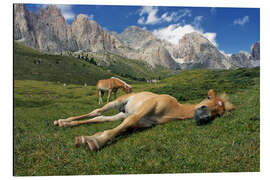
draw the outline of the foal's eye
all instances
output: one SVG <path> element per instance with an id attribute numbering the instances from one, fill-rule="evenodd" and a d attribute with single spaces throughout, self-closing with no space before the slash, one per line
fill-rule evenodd
<path id="1" fill-rule="evenodd" d="M 211 99 L 211 96 L 208 96 L 208 99 Z"/>

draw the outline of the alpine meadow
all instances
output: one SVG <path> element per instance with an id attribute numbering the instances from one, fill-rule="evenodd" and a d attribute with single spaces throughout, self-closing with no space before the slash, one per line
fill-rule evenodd
<path id="1" fill-rule="evenodd" d="M 65 5 L 65 10 L 72 10 L 77 15 L 71 20 L 64 16 L 63 5 L 13 4 L 14 19 L 13 64 L 14 89 L 13 100 L 14 104 L 13 149 L 13 176 L 95 175 L 126 174 L 198 173 L 221 172 L 260 172 L 260 45 L 259 38 L 246 45 L 250 52 L 244 49 L 236 53 L 226 53 L 218 48 L 223 47 L 220 39 L 214 39 L 202 30 L 203 22 L 197 30 L 193 22 L 204 19 L 194 15 L 203 12 L 206 20 L 205 12 L 214 13 L 210 8 L 168 7 L 115 6 L 75 5 L 71 6 Z M 71 127 L 61 127 L 54 124 L 55 120 L 86 114 L 105 105 L 107 101 L 107 92 L 103 97 L 104 104 L 99 104 L 97 81 L 113 77 L 132 85 L 132 93 L 147 92 L 170 95 L 182 104 L 199 104 L 202 100 L 211 98 L 208 93 L 212 88 L 218 96 L 226 93 L 235 109 L 219 116 L 204 125 L 197 125 L 195 118 L 174 121 L 163 124 L 156 124 L 152 127 L 131 129 L 111 139 L 100 149 L 93 151 L 86 145 L 79 148 L 75 146 L 75 137 L 87 136 L 119 126 L 123 121 L 92 123 Z M 104 22 L 98 19 L 93 7 L 113 10 L 113 7 L 134 12 L 137 18 L 133 25 L 128 25 L 120 31 L 101 27 L 107 22 L 104 15 Z M 162 39 L 166 23 L 174 23 L 174 27 L 179 24 L 177 32 L 183 31 L 189 25 L 193 28 L 191 32 L 180 35 L 176 44 L 170 39 Z M 235 27 L 239 26 L 244 27 L 245 23 L 253 23 L 252 15 L 257 13 L 257 8 L 251 8 L 242 12 L 250 12 L 249 17 L 230 23 Z M 118 108 L 105 112 L 104 116 L 111 116 L 119 113 Z M 127 93 L 119 89 L 116 97 L 110 96 L 110 102 Z M 218 12 L 234 11 L 234 8 L 215 8 Z M 84 8 L 93 9 L 92 16 L 85 14 Z M 151 21 L 148 15 L 154 13 L 156 21 Z M 190 18 L 190 24 L 180 26 L 180 21 L 188 23 Z M 155 25 L 160 27 L 152 30 Z"/>

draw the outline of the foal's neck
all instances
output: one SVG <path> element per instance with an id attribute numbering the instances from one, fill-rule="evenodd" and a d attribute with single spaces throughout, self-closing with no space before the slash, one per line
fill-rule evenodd
<path id="1" fill-rule="evenodd" d="M 196 105 L 197 104 L 179 104 L 178 113 L 180 118 L 183 119 L 188 119 L 193 118 Z"/>

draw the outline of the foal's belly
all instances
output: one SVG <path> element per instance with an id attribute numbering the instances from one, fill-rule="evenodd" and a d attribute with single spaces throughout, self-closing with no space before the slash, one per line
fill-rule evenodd
<path id="1" fill-rule="evenodd" d="M 143 128 L 152 127 L 156 125 L 159 117 L 151 116 L 146 116 L 142 118 L 141 118 L 139 122 L 137 123 L 136 127 Z"/>

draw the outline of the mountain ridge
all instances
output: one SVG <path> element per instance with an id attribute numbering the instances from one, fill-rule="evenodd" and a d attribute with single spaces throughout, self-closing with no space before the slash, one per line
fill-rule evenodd
<path id="1" fill-rule="evenodd" d="M 26 45 L 45 52 L 54 53 L 60 53 L 84 51 L 101 53 L 105 51 L 131 59 L 135 59 L 147 62 L 152 67 L 162 66 L 171 69 L 192 69 L 196 68 L 219 69 L 225 69 L 241 67 L 253 67 L 259 65 L 259 50 L 260 44 L 256 43 L 251 46 L 251 55 L 244 55 L 240 51 L 237 55 L 226 56 L 219 51 L 211 42 L 200 34 L 195 32 L 186 34 L 180 39 L 178 45 L 174 45 L 165 40 L 160 40 L 151 32 L 136 26 L 127 27 L 122 33 L 118 34 L 104 30 L 96 21 L 89 19 L 87 15 L 79 14 L 70 25 L 66 22 L 59 9 L 54 5 L 48 5 L 44 8 L 39 8 L 36 14 L 28 11 L 24 4 L 14 4 L 14 39 L 22 42 Z"/>

